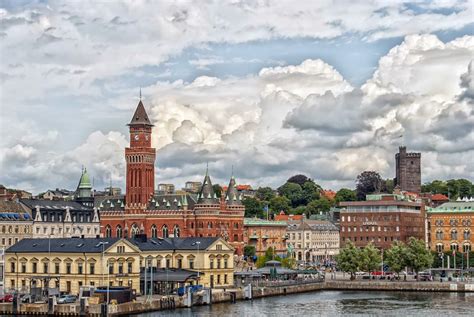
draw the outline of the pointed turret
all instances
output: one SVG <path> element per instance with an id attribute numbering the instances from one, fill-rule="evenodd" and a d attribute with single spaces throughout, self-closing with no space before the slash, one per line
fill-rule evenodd
<path id="1" fill-rule="evenodd" d="M 218 204 L 218 200 L 214 198 L 214 192 L 212 183 L 210 178 L 208 174 L 208 169 L 206 169 L 206 174 L 199 194 L 198 195 L 198 204 Z"/>
<path id="2" fill-rule="evenodd" d="M 226 198 L 225 200 L 227 205 L 242 205 L 241 200 L 241 198 L 236 187 L 236 182 L 234 177 L 232 174 L 228 187 L 226 194 Z"/>
<path id="3" fill-rule="evenodd" d="M 134 114 L 129 124 L 128 123 L 129 126 L 142 125 L 149 126 L 153 126 L 150 121 L 144 106 L 141 100 L 140 100 L 138 104 Z"/>
<path id="4" fill-rule="evenodd" d="M 86 168 L 83 168 L 82 172 L 76 191 L 75 196 L 75 200 L 85 206 L 91 207 L 93 206 L 92 185 Z"/>

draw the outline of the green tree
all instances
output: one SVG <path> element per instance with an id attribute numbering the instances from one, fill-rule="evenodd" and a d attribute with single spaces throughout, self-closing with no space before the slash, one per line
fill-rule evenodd
<path id="1" fill-rule="evenodd" d="M 337 265 L 342 271 L 347 272 L 351 274 L 351 280 L 355 280 L 355 274 L 359 269 L 361 253 L 362 251 L 358 248 L 351 242 L 348 242 L 340 251 L 340 252 L 336 257 Z"/>
<path id="2" fill-rule="evenodd" d="M 281 262 L 282 266 L 287 268 L 291 269 L 295 268 L 296 264 L 296 259 L 295 259 L 291 257 L 288 257 L 281 260 Z"/>
<path id="3" fill-rule="evenodd" d="M 291 209 L 291 214 L 299 215 L 304 214 L 306 213 L 307 209 L 307 207 L 305 206 L 298 206 L 298 207 Z"/>
<path id="4" fill-rule="evenodd" d="M 256 192 L 256 198 L 262 201 L 269 201 L 276 196 L 273 189 L 269 187 L 259 187 Z"/>
<path id="5" fill-rule="evenodd" d="M 408 250 L 404 243 L 399 241 L 392 242 L 391 248 L 384 252 L 384 262 L 389 266 L 391 271 L 395 272 L 399 277 L 399 273 L 407 266 L 407 254 Z"/>
<path id="6" fill-rule="evenodd" d="M 263 206 L 261 202 L 257 199 L 249 197 L 245 197 L 242 201 L 242 202 L 245 207 L 245 217 L 263 217 Z"/>
<path id="7" fill-rule="evenodd" d="M 244 255 L 248 257 L 251 257 L 255 256 L 256 252 L 256 250 L 255 246 L 250 245 L 246 245 L 245 247 L 244 245 Z"/>
<path id="8" fill-rule="evenodd" d="M 213 190 L 217 197 L 220 198 L 222 194 L 222 188 L 219 184 L 215 184 L 211 187 L 213 187 Z"/>
<path id="9" fill-rule="evenodd" d="M 406 264 L 410 267 L 417 273 L 422 270 L 431 267 L 434 261 L 433 256 L 430 251 L 426 248 L 424 240 L 420 240 L 410 236 L 407 246 L 406 259 Z"/>
<path id="10" fill-rule="evenodd" d="M 473 187 L 473 185 L 469 180 L 465 179 L 458 179 L 457 182 L 458 182 L 459 194 L 460 197 L 469 197 L 474 196 Z"/>
<path id="11" fill-rule="evenodd" d="M 303 190 L 301 186 L 298 184 L 288 182 L 278 188 L 278 193 L 279 191 L 280 196 L 283 196 L 289 199 L 293 207 L 296 207 L 302 204 L 304 204 L 303 194 Z"/>
<path id="12" fill-rule="evenodd" d="M 307 206 L 305 211 L 309 214 L 317 214 L 321 211 L 325 213 L 329 211 L 331 207 L 331 202 L 327 199 L 325 197 L 319 198 L 321 199 L 311 201 Z"/>
<path id="13" fill-rule="evenodd" d="M 447 196 L 448 196 L 448 187 L 446 183 L 446 182 L 439 180 L 435 180 L 430 183 L 425 183 L 422 187 L 422 191 L 427 193 L 438 194 L 436 193 L 443 194 Z"/>
<path id="14" fill-rule="evenodd" d="M 335 197 L 335 201 L 338 203 L 344 201 L 356 201 L 357 199 L 356 192 L 353 190 L 346 188 L 342 188 L 336 193 Z"/>
<path id="15" fill-rule="evenodd" d="M 303 199 L 305 204 L 307 204 L 312 201 L 320 198 L 320 193 L 322 189 L 319 185 L 315 183 L 311 180 L 309 180 L 304 183 L 302 187 L 303 193 Z"/>
<path id="16" fill-rule="evenodd" d="M 390 179 L 387 179 L 383 180 L 382 189 L 383 192 L 388 193 L 393 193 L 394 187 L 394 180 L 389 178 Z"/>
<path id="17" fill-rule="evenodd" d="M 290 208 L 290 200 L 287 198 L 283 196 L 278 196 L 273 198 L 272 198 L 269 203 L 270 203 L 270 207 L 273 212 L 276 213 L 283 211 L 288 212 Z"/>
<path id="18" fill-rule="evenodd" d="M 372 272 L 381 267 L 381 255 L 380 251 L 376 248 L 374 246 L 371 242 L 362 249 L 361 253 L 359 266 L 363 271 Z"/>
<path id="19" fill-rule="evenodd" d="M 379 193 L 381 189 L 382 184 L 382 180 L 378 172 L 372 171 L 365 171 L 357 176 L 356 183 L 356 192 L 358 200 L 365 200 L 367 194 Z"/>
<path id="20" fill-rule="evenodd" d="M 303 186 L 305 182 L 310 181 L 311 179 L 304 175 L 300 174 L 290 177 L 287 181 L 287 183 L 293 183 L 297 184 L 301 186 Z"/>

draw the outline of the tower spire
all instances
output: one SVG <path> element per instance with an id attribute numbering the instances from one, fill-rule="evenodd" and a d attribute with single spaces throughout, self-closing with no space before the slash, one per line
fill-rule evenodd
<path id="1" fill-rule="evenodd" d="M 142 98 L 142 91 L 140 86 L 139 93 L 139 99 L 141 102 Z"/>

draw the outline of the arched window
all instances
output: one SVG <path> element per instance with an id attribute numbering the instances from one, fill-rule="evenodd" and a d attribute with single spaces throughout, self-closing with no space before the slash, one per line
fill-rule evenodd
<path id="1" fill-rule="evenodd" d="M 191 222 L 191 226 L 190 224 L 191 229 L 194 229 L 194 222 Z"/>
<path id="2" fill-rule="evenodd" d="M 178 225 L 175 225 L 173 231 L 174 237 L 180 237 L 180 230 Z"/>
<path id="3" fill-rule="evenodd" d="M 132 226 L 131 231 L 131 235 L 132 239 L 135 235 L 139 234 L 139 229 L 137 225 L 137 224 L 134 223 Z"/>
<path id="4" fill-rule="evenodd" d="M 110 225 L 107 225 L 105 229 L 105 237 L 111 237 L 111 229 Z"/>
<path id="5" fill-rule="evenodd" d="M 463 252 L 466 253 L 471 251 L 471 245 L 469 243 L 465 243 L 463 246 Z"/>
<path id="6" fill-rule="evenodd" d="M 116 237 L 118 238 L 122 238 L 122 227 L 119 225 L 117 225 L 116 230 Z"/>
<path id="7" fill-rule="evenodd" d="M 208 222 L 208 229 L 211 229 L 212 227 L 212 222 Z"/>
<path id="8" fill-rule="evenodd" d="M 438 252 L 443 252 L 444 246 L 442 243 L 438 243 L 436 246 L 437 253 Z"/>
<path id="9" fill-rule="evenodd" d="M 471 235 L 470 231 L 469 229 L 465 229 L 464 231 L 464 235 L 462 236 L 464 236 L 464 240 L 466 240 L 470 239 Z"/>
<path id="10" fill-rule="evenodd" d="M 438 240 L 442 240 L 443 238 L 443 231 L 441 230 L 437 230 L 436 233 L 436 239 Z"/>
<path id="11" fill-rule="evenodd" d="M 162 230 L 163 239 L 164 238 L 168 238 L 169 236 L 168 229 L 167 225 L 163 225 Z"/>
<path id="12" fill-rule="evenodd" d="M 452 243 L 450 247 L 451 251 L 459 251 L 459 249 L 458 244 L 454 243 Z"/>
<path id="13" fill-rule="evenodd" d="M 153 224 L 151 228 L 151 237 L 153 238 L 157 238 L 157 229 L 156 225 Z"/>
<path id="14" fill-rule="evenodd" d="M 451 232 L 451 239 L 453 240 L 457 240 L 457 230 L 455 229 L 454 228 Z"/>

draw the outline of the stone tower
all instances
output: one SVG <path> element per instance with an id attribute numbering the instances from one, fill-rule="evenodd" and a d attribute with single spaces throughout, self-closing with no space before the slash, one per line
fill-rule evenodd
<path id="1" fill-rule="evenodd" d="M 141 99 L 129 124 L 130 140 L 130 147 L 125 149 L 126 169 L 126 205 L 128 209 L 145 209 L 150 198 L 154 193 L 154 166 L 156 153 L 155 148 L 151 148 L 152 125 L 149 119 Z"/>
<path id="2" fill-rule="evenodd" d="M 395 155 L 396 167 L 396 176 L 394 180 L 394 185 L 399 187 L 401 191 L 405 191 L 417 193 L 421 193 L 421 153 L 406 153 L 406 147 L 402 146 L 398 148 L 400 152 Z"/>

